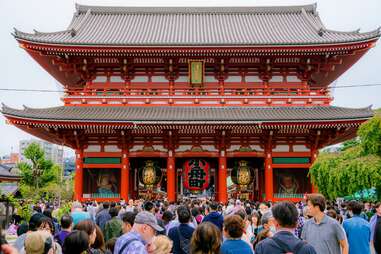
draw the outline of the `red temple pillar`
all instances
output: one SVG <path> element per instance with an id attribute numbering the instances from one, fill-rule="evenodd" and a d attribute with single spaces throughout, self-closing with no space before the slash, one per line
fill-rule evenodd
<path id="1" fill-rule="evenodd" d="M 313 149 L 312 151 L 311 149 L 311 166 L 317 158 L 318 154 L 318 150 Z M 318 193 L 319 191 L 316 185 L 313 184 L 311 180 L 311 192 L 314 193 Z"/>
<path id="2" fill-rule="evenodd" d="M 81 149 L 77 149 L 76 152 L 76 168 L 74 182 L 74 199 L 77 200 L 82 200 L 83 188 L 83 150 Z"/>
<path id="3" fill-rule="evenodd" d="M 121 190 L 120 195 L 121 193 L 121 198 L 125 200 L 126 201 L 128 201 L 129 197 L 129 160 L 127 150 L 123 150 L 122 157 L 121 179 L 121 183 L 120 181 L 121 186 Z"/>
<path id="4" fill-rule="evenodd" d="M 176 180 L 175 163 L 175 159 L 172 151 L 169 151 L 168 157 L 167 160 L 167 198 L 169 202 L 175 202 L 176 200 Z"/>
<path id="5" fill-rule="evenodd" d="M 273 201 L 273 176 L 272 157 L 271 145 L 270 147 L 265 153 L 266 158 L 265 159 L 265 169 L 264 167 L 265 175 L 265 195 L 266 195 L 265 199 L 268 201 Z"/>
<path id="6" fill-rule="evenodd" d="M 227 164 L 226 153 L 223 149 L 222 151 L 220 151 L 219 161 L 218 180 L 218 201 L 222 203 L 227 203 L 228 199 L 227 190 Z"/>

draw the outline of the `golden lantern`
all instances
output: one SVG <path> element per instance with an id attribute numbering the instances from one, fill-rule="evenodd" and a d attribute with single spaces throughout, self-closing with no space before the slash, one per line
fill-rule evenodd
<path id="1" fill-rule="evenodd" d="M 254 170 L 249 166 L 249 162 L 245 160 L 240 160 L 238 163 L 233 169 L 231 173 L 231 177 L 233 182 L 238 185 L 242 189 L 246 188 L 247 186 L 253 182 L 254 178 Z"/>
<path id="2" fill-rule="evenodd" d="M 151 160 L 147 160 L 146 162 L 145 160 L 145 165 L 141 168 L 140 172 L 139 177 L 140 182 L 144 184 L 147 188 L 152 188 L 156 185 L 161 181 L 162 173 L 160 168 L 157 164 L 157 162 Z"/>

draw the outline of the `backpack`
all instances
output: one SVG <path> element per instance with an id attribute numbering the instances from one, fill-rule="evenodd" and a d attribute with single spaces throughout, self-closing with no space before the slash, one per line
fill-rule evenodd
<path id="1" fill-rule="evenodd" d="M 121 248 L 122 249 L 120 249 L 118 254 L 123 254 L 123 251 L 127 248 L 129 244 L 135 241 L 140 241 L 137 239 L 133 238 L 131 239 L 130 239 L 126 242 L 125 243 Z"/>
<path id="2" fill-rule="evenodd" d="M 190 239 L 185 238 L 181 233 L 179 229 L 179 227 L 177 227 L 177 232 L 179 236 L 180 242 L 180 248 L 184 253 L 189 254 L 190 252 Z"/>
<path id="3" fill-rule="evenodd" d="M 273 237 L 269 239 L 271 239 L 275 242 L 277 246 L 281 248 L 282 251 L 284 251 L 284 254 L 298 254 L 298 253 L 306 244 L 306 242 L 304 241 L 299 241 L 299 243 L 295 246 L 293 250 L 292 250 L 283 242 L 279 239 L 275 237 Z"/>

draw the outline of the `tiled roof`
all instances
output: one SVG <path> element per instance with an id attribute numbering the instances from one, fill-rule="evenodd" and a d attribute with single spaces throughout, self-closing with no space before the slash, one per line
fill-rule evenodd
<path id="1" fill-rule="evenodd" d="M 2 112 L 5 116 L 22 119 L 55 121 L 74 122 L 133 123 L 150 123 L 154 122 L 171 123 L 182 123 L 203 122 L 207 123 L 218 122 L 234 122 L 238 123 L 255 122 L 302 122 L 325 121 L 338 121 L 367 119 L 373 116 L 373 111 L 369 108 L 354 109 L 330 106 L 294 107 L 177 107 L 173 106 L 161 107 L 157 106 L 149 107 L 134 107 L 112 106 L 107 107 L 97 106 L 63 106 L 57 107 L 36 109 L 32 108 L 18 109 L 14 109 L 3 105 Z"/>
<path id="2" fill-rule="evenodd" d="M 48 33 L 37 32 L 33 33 L 26 33 L 16 30 L 14 34 L 17 39 L 41 43 L 76 45 L 153 46 L 180 46 L 193 45 L 202 46 L 225 45 L 246 46 L 332 44 L 372 40 L 380 36 L 380 29 L 364 33 L 358 31 L 346 32 L 329 30 L 324 27 L 316 11 L 316 5 L 259 7 L 250 6 L 246 7 L 109 7 L 76 5 L 76 10 L 71 23 L 67 29 L 63 31 Z"/>
<path id="3" fill-rule="evenodd" d="M 19 177 L 19 176 L 12 173 L 11 170 L 12 168 L 9 167 L 5 165 L 0 164 L 0 177 L 9 178 L 7 177 L 11 178 L 15 178 Z"/>

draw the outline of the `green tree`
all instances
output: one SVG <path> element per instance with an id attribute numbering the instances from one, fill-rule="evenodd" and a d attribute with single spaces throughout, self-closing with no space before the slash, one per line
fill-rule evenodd
<path id="1" fill-rule="evenodd" d="M 361 125 L 358 131 L 359 138 L 345 142 L 340 152 L 334 153 L 330 153 L 324 152 L 320 154 L 318 158 L 312 166 L 309 173 L 314 184 L 318 187 L 320 192 L 328 198 L 333 199 L 337 197 L 352 195 L 359 191 L 375 187 L 380 196 L 381 192 L 381 116 L 379 110 L 372 119 Z"/>

